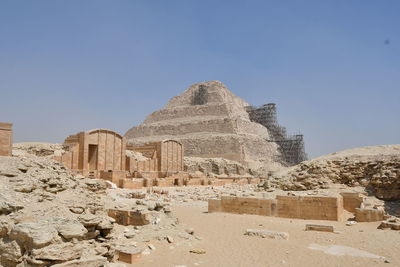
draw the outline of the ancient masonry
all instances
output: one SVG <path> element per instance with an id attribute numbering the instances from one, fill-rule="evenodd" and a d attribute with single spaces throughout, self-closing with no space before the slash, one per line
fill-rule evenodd
<path id="1" fill-rule="evenodd" d="M 257 108 L 252 106 L 246 107 L 249 114 L 250 120 L 259 123 L 267 128 L 270 134 L 270 138 L 268 141 L 277 143 L 279 147 L 281 154 L 281 160 L 289 165 L 295 165 L 303 161 L 307 160 L 307 156 L 305 152 L 304 142 L 303 135 L 299 134 L 293 135 L 288 135 L 286 128 L 280 125 L 277 121 L 277 115 L 276 104 L 270 103 Z"/>
<path id="2" fill-rule="evenodd" d="M 269 104 L 260 108 L 253 107 L 227 89 L 225 85 L 218 81 L 210 81 L 193 85 L 182 94 L 171 99 L 164 108 L 149 115 L 143 123 L 128 130 L 125 136 L 129 145 L 141 145 L 151 142 L 172 139 L 180 141 L 184 146 L 186 156 L 209 158 L 223 158 L 236 161 L 245 164 L 256 162 L 272 163 L 279 162 L 285 165 L 293 165 L 305 159 L 304 144 L 302 135 L 288 136 L 285 128 L 280 126 L 277 122 L 275 105 Z"/>
<path id="3" fill-rule="evenodd" d="M 208 212 L 221 212 L 241 214 L 249 214 L 267 216 L 272 216 L 286 218 L 291 218 L 311 220 L 321 220 L 344 221 L 344 211 L 355 213 L 356 222 L 364 222 L 383 221 L 385 213 L 383 209 L 367 208 L 363 208 L 364 198 L 358 193 L 348 192 L 344 192 L 339 195 L 329 196 L 276 196 L 276 199 L 258 198 L 246 198 L 226 196 L 222 196 L 221 199 L 208 199 Z"/>
<path id="4" fill-rule="evenodd" d="M 61 157 L 56 157 L 56 159 L 62 162 L 67 167 L 72 170 L 78 171 L 85 176 L 90 177 L 101 177 L 103 172 L 114 171 L 122 171 L 125 175 L 125 165 L 126 161 L 125 156 L 125 139 L 117 133 L 106 129 L 96 129 L 85 132 L 81 132 L 77 134 L 69 136 L 64 142 L 68 149 L 68 152 L 64 153 Z"/>
<path id="5" fill-rule="evenodd" d="M 184 149 L 182 144 L 175 140 L 165 140 L 158 142 L 154 142 L 141 146 L 126 145 L 125 138 L 116 132 L 106 129 L 95 129 L 72 135 L 65 139 L 64 144 L 65 152 L 60 156 L 54 156 L 54 159 L 62 163 L 74 172 L 81 174 L 87 177 L 104 179 L 109 181 L 122 188 L 133 189 L 156 186 L 161 187 L 169 186 L 214 185 L 222 185 L 230 183 L 242 184 L 259 183 L 260 179 L 245 177 L 237 177 L 233 178 L 227 177 L 223 179 L 209 179 L 204 175 L 200 177 L 192 175 L 184 171 L 184 165 L 183 161 L 184 155 Z M 136 151 L 140 153 L 140 157 L 135 156 Z"/>
<path id="6" fill-rule="evenodd" d="M 12 127 L 12 123 L 10 123 L 0 122 L 0 156 L 11 156 L 12 154 L 13 132 Z"/>

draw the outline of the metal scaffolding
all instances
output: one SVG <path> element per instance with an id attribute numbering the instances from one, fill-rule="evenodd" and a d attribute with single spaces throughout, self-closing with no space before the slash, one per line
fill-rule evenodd
<path id="1" fill-rule="evenodd" d="M 290 166 L 295 165 L 305 160 L 307 160 L 307 156 L 305 152 L 304 139 L 302 134 L 288 135 L 286 128 L 278 124 L 277 119 L 277 115 L 276 104 L 272 103 L 264 105 L 260 107 L 255 107 L 251 106 L 247 107 L 247 111 L 249 115 L 251 121 L 256 122 L 262 125 L 268 129 L 270 136 L 269 142 L 275 142 L 279 147 L 281 154 L 280 160 Z"/>

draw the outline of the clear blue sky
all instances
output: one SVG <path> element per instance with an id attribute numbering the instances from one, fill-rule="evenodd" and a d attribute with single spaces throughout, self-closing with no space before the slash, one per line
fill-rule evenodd
<path id="1" fill-rule="evenodd" d="M 294 0 L 258 1 L 178 0 L 140 1 L 40 0 L 34 1 L 0 0 L 0 121 L 14 122 L 15 142 L 30 141 L 62 142 L 69 134 L 93 128 L 110 128 L 122 133 L 143 121 L 147 115 L 163 106 L 171 97 L 179 94 L 193 83 L 210 80 L 221 80 L 235 93 L 254 105 L 272 102 L 277 103 L 279 121 L 291 132 L 302 132 L 305 136 L 307 153 L 312 157 L 351 147 L 400 143 L 400 1 L 379 0 Z"/>

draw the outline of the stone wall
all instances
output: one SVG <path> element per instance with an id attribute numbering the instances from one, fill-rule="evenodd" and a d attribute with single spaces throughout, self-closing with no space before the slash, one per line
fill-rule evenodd
<path id="1" fill-rule="evenodd" d="M 13 135 L 12 125 L 13 124 L 9 123 L 0 122 L 0 156 L 10 156 L 12 155 L 12 151 Z"/>
<path id="2" fill-rule="evenodd" d="M 55 159 L 63 163 L 68 169 L 77 170 L 86 176 L 99 177 L 101 171 L 107 171 L 111 170 L 120 171 L 125 171 L 126 158 L 125 153 L 125 147 L 126 145 L 125 138 L 113 131 L 105 129 L 97 129 L 84 132 L 72 135 L 65 139 L 64 144 L 68 150 L 63 155 L 54 157 Z"/>
<path id="3" fill-rule="evenodd" d="M 343 200 L 341 196 L 335 197 L 311 196 L 277 196 L 276 199 L 241 198 L 235 197 L 221 197 L 221 200 L 215 199 L 210 199 L 208 202 L 208 212 L 224 212 L 240 214 L 250 214 L 288 218 L 292 218 L 314 220 L 328 220 L 339 221 L 343 220 Z"/>
<path id="4" fill-rule="evenodd" d="M 333 197 L 311 196 L 277 196 L 277 202 L 278 216 L 286 218 L 310 219 L 315 220 L 330 220 L 339 221 L 343 219 L 343 201 L 342 197 Z"/>

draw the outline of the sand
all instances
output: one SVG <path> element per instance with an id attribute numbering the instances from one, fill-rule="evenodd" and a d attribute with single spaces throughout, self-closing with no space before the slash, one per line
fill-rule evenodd
<path id="1" fill-rule="evenodd" d="M 220 213 L 207 213 L 207 202 L 192 202 L 192 203 L 173 204 L 173 212 L 182 224 L 195 229 L 195 235 L 202 239 L 190 243 L 184 242 L 180 243 L 152 242 L 156 249 L 149 255 L 144 255 L 140 261 L 133 266 L 245 266 L 382 266 L 400 266 L 400 231 L 378 230 L 379 222 L 373 223 L 359 223 L 353 226 L 346 226 L 344 222 L 305 220 L 290 219 L 252 215 L 244 215 Z M 288 232 L 290 236 L 288 240 L 278 240 L 263 238 L 255 236 L 245 236 L 244 231 L 249 228 Z M 303 231 L 307 223 L 333 225 L 339 233 Z M 201 255 L 190 253 L 191 248 L 205 250 L 206 254 Z M 338 251 L 341 253 L 326 254 L 323 250 L 327 247 L 327 251 Z M 310 249 L 316 247 L 321 250 Z M 384 261 L 390 261 L 390 265 Z"/>

